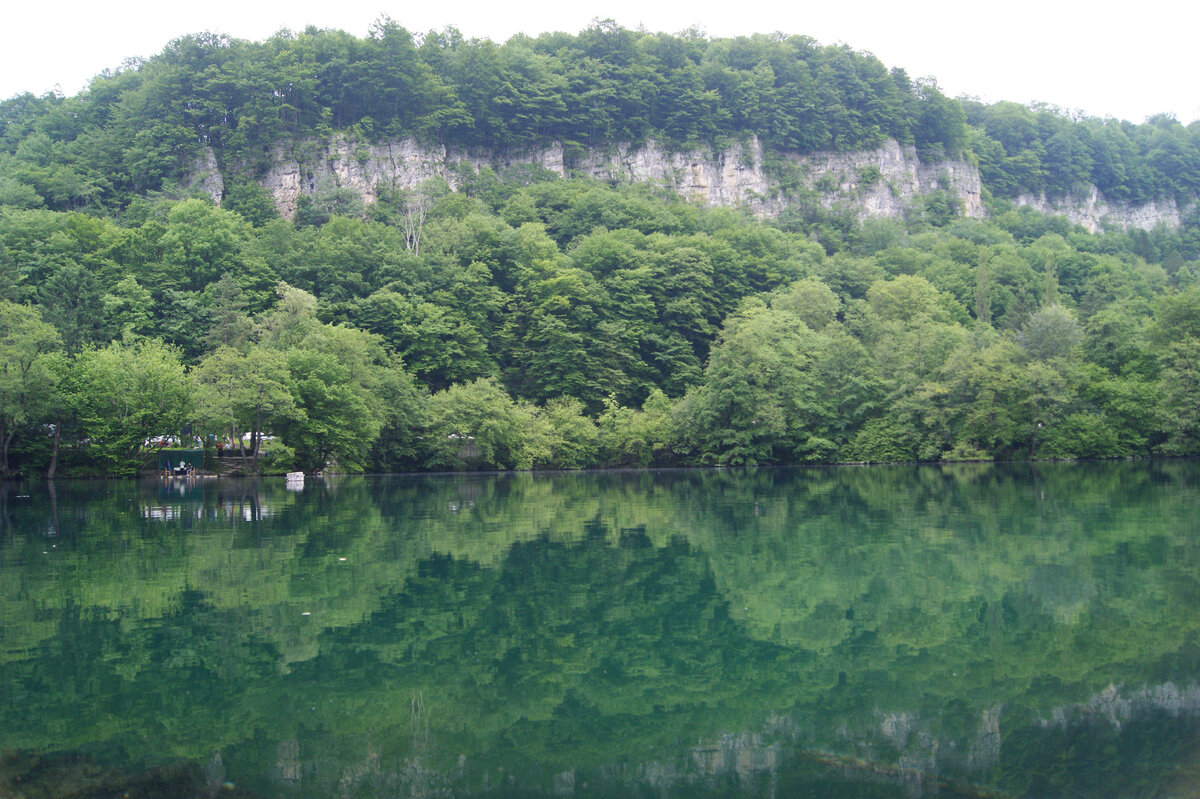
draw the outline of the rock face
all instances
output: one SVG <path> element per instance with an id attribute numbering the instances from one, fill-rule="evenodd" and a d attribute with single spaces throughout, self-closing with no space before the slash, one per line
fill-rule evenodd
<path id="1" fill-rule="evenodd" d="M 806 172 L 806 187 L 817 190 L 825 207 L 858 207 L 860 219 L 874 217 L 899 218 L 921 197 L 944 189 L 958 199 L 964 216 L 977 218 L 987 216 L 981 199 L 982 187 L 978 170 L 966 162 L 950 160 L 931 164 L 921 163 L 913 147 L 903 147 L 893 140 L 889 140 L 878 150 L 843 153 L 820 153 L 788 159 Z"/>
<path id="2" fill-rule="evenodd" d="M 956 199 L 965 217 L 985 218 L 979 170 L 964 160 L 921 163 L 914 149 L 889 140 L 873 151 L 768 155 L 756 137 L 721 151 L 669 151 L 652 141 L 637 147 L 625 144 L 594 150 L 570 161 L 559 144 L 508 155 L 469 153 L 422 145 L 410 138 L 369 144 L 338 135 L 327 142 L 305 141 L 278 148 L 271 169 L 261 180 L 284 218 L 293 218 L 301 195 L 318 195 L 336 189 L 351 189 L 366 205 L 375 202 L 380 188 L 410 189 L 433 177 L 443 179 L 453 188 L 459 188 L 464 173 L 488 167 L 498 170 L 522 164 L 538 166 L 563 177 L 577 175 L 615 182 L 656 182 L 706 207 L 745 207 L 760 216 L 776 216 L 801 196 L 828 209 L 854 214 L 859 218 L 901 218 L 924 197 L 941 190 Z M 1172 199 L 1137 205 L 1108 201 L 1092 186 L 1090 193 L 1054 201 L 1044 196 L 1022 195 L 1013 202 L 1047 213 L 1061 215 L 1092 232 L 1136 228 L 1150 230 L 1160 225 L 1179 228 L 1184 211 Z M 190 183 L 218 201 L 224 186 L 214 158 L 209 150 L 196 161 Z M 789 189 L 780 188 L 785 175 Z"/>
<path id="3" fill-rule="evenodd" d="M 829 208 L 845 209 L 861 217 L 900 217 L 919 196 L 943 189 L 957 197 L 966 216 L 983 217 L 979 171 L 963 161 L 922 164 L 913 149 L 890 140 L 876 151 L 780 156 L 774 172 L 764 165 L 764 151 L 757 137 L 719 152 L 669 152 L 653 141 L 641 146 L 619 145 L 607 150 L 592 150 L 569 165 L 561 144 L 506 156 L 473 154 L 423 146 L 411 138 L 368 145 L 338 136 L 325 146 L 305 141 L 290 151 L 280 149 L 262 185 L 272 193 L 282 216 L 293 218 L 300 195 L 321 193 L 337 188 L 354 190 L 366 204 L 374 202 L 380 188 L 408 189 L 436 176 L 457 189 L 464 167 L 501 169 L 518 164 L 532 164 L 562 176 L 579 175 L 615 182 L 655 182 L 667 185 L 685 197 L 709 207 L 745 207 L 762 216 L 776 216 L 791 200 L 780 191 L 777 175 L 784 170 L 794 178 L 794 186 Z"/>
<path id="4" fill-rule="evenodd" d="M 1015 205 L 1029 206 L 1043 213 L 1066 216 L 1073 224 L 1077 224 L 1094 233 L 1106 230 L 1139 229 L 1150 231 L 1162 224 L 1173 229 L 1179 228 L 1183 212 L 1173 199 L 1156 201 L 1141 205 L 1107 201 L 1094 186 L 1088 193 L 1059 200 L 1052 200 L 1043 195 L 1024 194 L 1016 197 Z"/>
<path id="5" fill-rule="evenodd" d="M 216 204 L 220 204 L 224 191 L 224 183 L 215 154 L 211 148 L 205 147 L 200 152 L 189 169 L 185 188 L 190 192 L 199 192 L 210 198 Z"/>

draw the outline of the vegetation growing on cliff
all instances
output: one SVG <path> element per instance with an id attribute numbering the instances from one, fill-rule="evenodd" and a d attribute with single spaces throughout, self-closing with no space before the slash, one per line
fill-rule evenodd
<path id="1" fill-rule="evenodd" d="M 223 169 L 252 176 L 288 143 L 343 130 L 362 140 L 406 136 L 456 147 L 511 150 L 560 141 L 573 154 L 584 148 L 654 139 L 676 147 L 714 145 L 755 134 L 771 146 L 791 151 L 870 149 L 890 138 L 918 146 L 924 154 L 959 154 L 966 138 L 961 107 L 928 83 L 913 82 L 902 70 L 889 70 L 872 56 L 841 46 L 823 46 L 808 37 L 775 35 L 710 40 L 699 34 L 668 35 L 633 32 L 604 21 L 576 35 L 517 36 L 500 46 L 488 40 L 464 40 L 453 28 L 416 37 L 386 18 L 362 39 L 337 31 L 311 29 L 254 43 L 208 34 L 180 38 L 155 57 L 119 73 L 96 77 L 87 90 L 72 98 L 19 96 L 0 104 L 0 146 L 5 196 L 29 207 L 118 209 L 139 195 L 180 177 L 203 146 L 213 148 Z"/>
<path id="2" fill-rule="evenodd" d="M 870 54 L 780 34 L 713 40 L 693 31 L 675 35 L 628 30 L 602 21 L 575 35 L 559 33 L 514 37 L 503 44 L 464 38 L 452 28 L 416 36 L 384 17 L 365 38 L 315 27 L 253 43 L 208 33 L 182 37 L 152 58 L 97 77 L 77 97 L 19 95 L 0 104 L 0 201 L 18 206 L 116 211 L 147 191 L 158 191 L 184 176 L 203 147 L 212 148 L 224 173 L 252 178 L 295 142 L 341 131 L 360 141 L 407 136 L 456 148 L 514 151 L 560 141 L 570 157 L 588 148 L 655 139 L 670 147 L 717 147 L 754 134 L 773 151 L 870 150 L 889 138 L 915 146 L 924 160 L 967 154 L 978 160 L 988 190 L 1000 198 L 1024 192 L 1060 195 L 1094 184 L 1111 200 L 1138 202 L 1161 198 L 1194 198 L 1200 189 L 1200 129 L 1161 115 L 1144 124 L 1092 119 L 1073 120 L 1055 111 L 1002 103 L 989 106 L 946 98 L 930 79 L 913 80 L 900 68 L 889 69 Z"/>
<path id="3" fill-rule="evenodd" d="M 1113 119 L 1071 119 L 1050 108 L 1032 109 L 1009 101 L 988 105 L 970 101 L 963 103 L 970 128 L 970 149 L 977 159 L 985 185 L 996 196 L 1013 197 L 1021 193 L 1064 197 L 1097 188 L 1107 200 L 1140 204 L 1159 199 L 1174 199 L 1181 207 L 1193 202 L 1200 193 L 1200 122 L 1185 127 L 1169 115 L 1157 115 L 1141 125 Z"/>
<path id="4" fill-rule="evenodd" d="M 0 378 L 0 468 L 6 473 L 127 473 L 141 461 L 140 442 L 187 425 L 218 437 L 276 433 L 275 466 L 398 469 L 1145 455 L 1200 452 L 1197 412 L 1200 227 L 1092 236 L 1062 220 L 994 203 L 991 221 L 960 220 L 951 198 L 934 194 L 913 204 L 906 219 L 865 221 L 801 195 L 777 221 L 758 221 L 731 209 L 702 210 L 657 187 L 558 179 L 535 169 L 463 171 L 458 193 L 433 182 L 414 195 L 384 191 L 372 206 L 337 192 L 305 196 L 293 221 L 282 220 L 253 176 L 279 147 L 342 129 L 358 140 L 404 135 L 496 151 L 561 140 L 569 150 L 651 138 L 679 147 L 716 146 L 754 133 L 776 151 L 871 148 L 889 137 L 915 146 L 925 159 L 954 155 L 977 159 L 991 198 L 1099 186 L 1112 200 L 1193 199 L 1200 185 L 1197 130 L 1160 117 L 1145 125 L 1065 118 L 1050 111 L 955 101 L 862 53 L 797 37 L 763 36 L 726 40 L 633 32 L 602 22 L 577 35 L 517 37 L 503 45 L 463 40 L 450 30 L 417 38 L 385 19 L 367 39 L 312 29 L 255 43 L 186 36 L 146 63 L 98 79 L 76 98 L 18 96 L 0 105 L 0 321 L 5 372 Z M 202 147 L 211 147 L 228 179 L 221 208 L 177 183 Z"/>
<path id="5" fill-rule="evenodd" d="M 444 192 L 428 209 L 419 256 L 406 247 L 398 208 L 381 202 L 365 217 L 334 216 L 319 226 L 273 220 L 258 226 L 201 198 L 144 204 L 122 224 L 85 214 L 8 208 L 0 213 L 6 281 L 0 292 L 5 372 L 0 392 L 9 473 L 126 471 L 137 466 L 141 440 L 185 426 L 220 437 L 275 433 L 277 467 L 369 469 L 570 467 L 616 465 L 1119 456 L 1200 452 L 1200 425 L 1194 410 L 1200 307 L 1196 262 L 1183 260 L 1178 235 L 1090 235 L 1057 219 L 1010 211 L 993 221 L 954 220 L 935 228 L 918 207 L 908 222 L 877 220 L 841 227 L 767 224 L 724 209 L 704 210 L 648 187 L 553 180 L 481 183 L 476 194 Z"/>

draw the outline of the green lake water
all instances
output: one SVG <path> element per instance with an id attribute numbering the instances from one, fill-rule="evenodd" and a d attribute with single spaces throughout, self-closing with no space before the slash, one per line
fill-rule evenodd
<path id="1" fill-rule="evenodd" d="M 1200 797 L 1200 461 L 1155 462 L 309 479 L 301 492 L 288 490 L 283 479 L 40 483 L 0 487 L 0 797 L 398 797 L 431 796 Z"/>

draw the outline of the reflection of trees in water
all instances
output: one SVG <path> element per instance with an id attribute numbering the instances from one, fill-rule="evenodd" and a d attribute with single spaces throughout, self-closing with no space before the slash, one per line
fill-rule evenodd
<path id="1" fill-rule="evenodd" d="M 198 769 L 186 763 L 173 763 L 144 770 L 118 768 L 104 764 L 89 756 L 77 754 L 48 755 L 26 752 L 0 752 L 0 795 L 8 797 L 52 797 L 60 799 L 115 796 L 172 799 L 200 799 L 213 796 L 222 785 L 207 783 Z M 232 787 L 221 792 L 235 799 L 246 796 Z"/>
<path id="2" fill-rule="evenodd" d="M 155 485 L 111 484 L 91 503 L 76 484 L 59 485 L 60 546 L 42 558 L 45 506 L 9 508 L 19 522 L 0 543 L 0 683 L 47 688 L 21 707 L 0 710 L 0 748 L 71 747 L 116 740 L 150 761 L 170 755 L 208 762 L 218 750 L 239 784 L 254 781 L 254 762 L 274 763 L 314 796 L 340 783 L 436 792 L 458 784 L 475 790 L 507 779 L 582 793 L 584 783 L 689 785 L 718 793 L 730 780 L 752 792 L 845 772 L 891 785 L 960 773 L 979 783 L 1020 784 L 1013 762 L 1034 774 L 1066 735 L 1094 748 L 1077 726 L 1040 726 L 1054 707 L 1078 707 L 1109 684 L 1147 685 L 1154 671 L 1185 671 L 1183 660 L 1162 665 L 1197 636 L 1194 463 L 1155 465 L 783 470 L 344 480 L 334 487 L 315 482 L 297 496 L 270 482 L 217 481 L 188 502 L 200 516 L 151 522 L 136 510 L 161 499 Z M 166 718 L 174 720 L 170 733 L 144 738 Z M 761 719 L 774 714 L 789 721 L 764 729 Z M 255 745 L 255 729 L 270 730 L 270 740 Z"/>

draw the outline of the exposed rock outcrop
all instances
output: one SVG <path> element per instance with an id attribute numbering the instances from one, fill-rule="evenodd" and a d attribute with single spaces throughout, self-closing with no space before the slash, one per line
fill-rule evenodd
<path id="1" fill-rule="evenodd" d="M 204 147 L 199 152 L 187 173 L 185 188 L 190 193 L 199 192 L 210 198 L 216 205 L 221 202 L 224 192 L 224 181 L 214 151 L 209 147 Z"/>
<path id="2" fill-rule="evenodd" d="M 310 140 L 279 146 L 270 169 L 259 181 L 272 195 L 282 217 L 294 218 L 300 197 L 348 188 L 366 204 L 375 203 L 381 188 L 411 189 L 431 178 L 440 178 L 457 190 L 465 174 L 489 167 L 499 170 L 522 164 L 536 166 L 563 177 L 577 175 L 615 182 L 656 182 L 706 207 L 746 207 L 759 216 L 776 216 L 803 196 L 805 200 L 865 218 L 903 218 L 922 198 L 941 190 L 955 198 L 964 216 L 978 218 L 988 216 L 982 201 L 982 183 L 977 167 L 960 159 L 923 164 L 914 148 L 889 139 L 878 149 L 866 151 L 768 155 L 756 136 L 720 151 L 672 151 L 653 141 L 637 146 L 622 144 L 569 158 L 560 143 L 517 153 L 470 153 L 421 144 L 411 137 L 371 144 L 340 135 L 326 142 Z M 1178 228 L 1187 210 L 1170 198 L 1138 205 L 1107 200 L 1094 186 L 1087 193 L 1059 199 L 1027 194 L 1018 196 L 1013 204 L 1064 217 L 1092 232 L 1130 229 Z M 205 148 L 192 167 L 187 185 L 219 202 L 225 184 L 212 151 Z M 784 174 L 790 189 L 780 188 Z"/>
<path id="3" fill-rule="evenodd" d="M 1139 229 L 1149 231 L 1161 225 L 1176 230 L 1181 224 L 1183 212 L 1173 199 L 1154 201 L 1140 205 L 1107 201 L 1094 186 L 1087 193 L 1060 199 L 1050 199 L 1043 195 L 1022 194 L 1013 202 L 1019 206 L 1029 206 L 1042 213 L 1065 216 L 1070 222 L 1081 226 L 1093 233 L 1108 230 Z"/>
<path id="4" fill-rule="evenodd" d="M 604 180 L 661 183 L 705 206 L 747 207 L 761 216 L 775 215 L 790 203 L 764 161 L 763 145 L 755 138 L 721 151 L 668 151 L 653 141 L 641 146 L 619 145 L 607 150 L 592 150 L 570 163 L 561 144 L 507 155 L 465 153 L 421 145 L 411 138 L 368 145 L 338 136 L 325 147 L 306 141 L 288 152 L 281 148 L 262 183 L 272 194 L 283 217 L 293 217 L 300 197 L 340 188 L 352 189 L 367 204 L 374 202 L 381 187 L 408 189 L 436 176 L 457 189 L 465 165 L 476 171 L 486 166 L 499 169 L 519 164 L 533 164 L 561 176 L 580 175 Z M 779 167 L 796 176 L 810 197 L 814 194 L 826 208 L 845 208 L 863 217 L 900 217 L 917 197 L 943 188 L 957 197 L 966 216 L 984 216 L 978 171 L 961 160 L 923 165 L 913 149 L 889 140 L 883 147 L 872 151 L 779 156 Z"/>
<path id="5" fill-rule="evenodd" d="M 898 218 L 903 216 L 916 199 L 944 189 L 959 200 L 964 216 L 977 218 L 987 216 L 982 201 L 982 185 L 978 170 L 967 162 L 952 160 L 927 164 L 920 161 L 913 147 L 903 147 L 892 139 L 876 150 L 842 153 L 822 153 L 791 157 L 790 161 L 806 171 L 806 186 L 819 192 L 825 207 L 858 206 L 860 218 L 880 217 Z"/>

